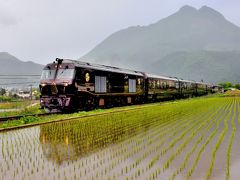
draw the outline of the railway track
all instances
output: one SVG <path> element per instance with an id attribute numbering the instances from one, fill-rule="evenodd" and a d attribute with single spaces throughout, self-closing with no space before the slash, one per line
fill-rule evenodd
<path id="1" fill-rule="evenodd" d="M 76 116 L 71 116 L 71 114 L 69 114 L 69 117 L 58 118 L 54 120 L 43 122 L 38 122 L 30 123 L 14 126 L 12 126 L 4 128 L 0 128 L 0 132 L 5 131 L 18 129 L 35 126 L 38 125 L 48 124 L 57 122 L 61 122 L 70 120 L 86 118 L 87 117 L 100 116 L 110 114 L 115 114 L 113 113 L 132 111 L 138 109 L 140 110 L 141 109 L 153 106 L 160 106 L 166 104 L 164 103 L 153 103 L 149 104 L 141 104 L 132 106 L 131 108 L 115 109 L 112 111 L 89 114 Z M 62 114 L 58 112 L 54 112 L 52 113 L 46 113 L 38 114 L 24 115 L 14 116 L 4 117 L 0 117 L 0 123 L 5 123 L 3 122 L 14 120 L 18 120 L 22 117 L 34 116 L 36 117 L 47 116 L 53 114 Z"/>
<path id="2" fill-rule="evenodd" d="M 96 116 L 110 114 L 118 112 L 130 111 L 136 109 L 141 109 L 150 106 L 152 106 L 161 105 L 157 103 L 153 103 L 151 104 L 147 104 L 149 105 L 143 104 L 135 105 L 130 108 L 124 109 L 126 108 L 120 109 L 116 109 L 112 111 L 108 112 L 97 113 L 95 114 L 91 114 L 80 116 L 75 117 L 77 116 L 72 117 L 70 113 L 70 117 L 68 118 L 60 119 L 63 120 L 68 120 L 87 117 L 94 116 Z M 50 115 L 55 114 L 62 114 L 59 112 L 51 112 L 47 113 L 33 114 L 25 115 L 9 116 L 4 117 L 0 117 L 0 123 L 3 122 L 9 121 L 18 120 L 23 117 L 41 117 Z M 111 109 L 110 107 L 109 109 Z"/>

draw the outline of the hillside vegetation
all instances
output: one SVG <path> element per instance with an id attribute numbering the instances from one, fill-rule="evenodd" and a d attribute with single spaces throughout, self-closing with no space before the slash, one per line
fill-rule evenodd
<path id="1" fill-rule="evenodd" d="M 239 78 L 238 71 L 236 67 L 240 67 L 240 28 L 225 19 L 223 15 L 211 8 L 204 6 L 198 10 L 189 6 L 184 6 L 176 13 L 168 17 L 148 26 L 142 26 L 130 27 L 112 34 L 81 59 L 87 61 L 92 60 L 98 63 L 102 63 L 110 65 L 119 66 L 145 71 L 191 79 L 208 81 L 212 82 L 229 81 L 236 83 Z"/>

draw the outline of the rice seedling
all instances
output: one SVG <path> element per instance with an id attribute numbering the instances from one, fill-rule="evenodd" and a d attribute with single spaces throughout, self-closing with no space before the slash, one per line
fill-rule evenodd
<path id="1" fill-rule="evenodd" d="M 119 112 L 80 119 L 49 124 L 14 131 L 4 132 L 0 132 L 0 144 L 1 148 L 0 161 L 0 179 L 36 179 L 40 177 L 43 179 L 82 179 L 89 177 L 88 179 L 161 179 L 165 178 L 174 179 L 179 175 L 184 175 L 183 171 L 187 171 L 186 179 L 191 177 L 194 179 L 199 160 L 203 160 L 202 155 L 206 150 L 208 145 L 213 144 L 213 149 L 208 150 L 212 156 L 209 167 L 206 171 L 210 179 L 212 173 L 211 166 L 214 167 L 218 165 L 214 161 L 221 143 L 228 132 L 229 136 L 227 151 L 224 156 L 226 156 L 226 179 L 230 179 L 230 174 L 231 164 L 230 159 L 237 128 L 234 119 L 239 122 L 237 105 L 240 101 L 238 97 L 232 98 L 218 98 L 203 98 L 166 103 L 164 105 L 148 106 L 141 109 L 132 109 L 131 111 Z M 221 127 L 222 123 L 225 125 L 222 131 Z M 27 123 L 31 123 L 29 118 Z M 230 110 L 235 107 L 233 112 Z M 197 155 L 195 159 L 193 155 Z M 217 138 L 216 142 L 213 141 Z"/>
<path id="2" fill-rule="evenodd" d="M 231 151 L 233 140 L 234 139 L 236 130 L 235 119 L 237 116 L 237 112 L 236 114 L 237 109 L 237 105 L 236 108 L 233 109 L 234 113 L 233 111 L 234 114 L 231 121 L 231 125 L 232 131 L 229 141 L 227 152 L 227 156 L 226 169 L 226 179 L 229 180 L 230 178 L 230 163 Z M 235 103 L 237 103 L 236 101 Z"/>
<path id="3" fill-rule="evenodd" d="M 211 160 L 210 167 L 207 173 L 207 177 L 205 178 L 210 179 L 211 173 L 212 173 L 212 169 L 213 169 L 216 155 L 217 151 L 219 148 L 225 136 L 228 129 L 228 121 L 231 115 L 231 111 L 229 111 L 225 119 L 224 120 L 224 128 L 219 137 L 216 144 L 215 143 L 215 148 L 213 149 L 212 156 Z M 232 104 L 231 105 L 229 109 L 231 108 Z"/>
<path id="4" fill-rule="evenodd" d="M 224 119 L 226 115 L 222 118 L 218 118 L 217 122 L 216 123 L 216 127 L 208 137 L 204 143 L 200 148 L 200 149 L 197 154 L 197 156 L 194 162 L 190 168 L 187 173 L 187 179 L 189 179 L 193 173 L 197 165 L 199 160 L 200 160 L 201 155 L 206 147 L 208 145 L 215 135 L 219 128 L 219 124 L 220 124 L 223 119 L 224 121 Z"/>
<path id="5" fill-rule="evenodd" d="M 186 167 L 189 160 L 191 156 L 195 151 L 199 145 L 203 140 L 205 135 L 206 135 L 206 131 L 201 130 L 203 131 L 202 132 L 197 139 L 189 152 L 186 154 L 184 159 L 180 167 L 174 171 L 172 175 L 169 179 L 174 180 L 176 176 L 182 172 L 185 168 Z M 224 106 L 221 107 L 219 107 L 215 110 L 217 111 L 212 111 L 215 112 L 211 115 L 213 116 L 209 116 L 208 121 L 212 121 L 209 123 L 207 123 L 207 127 L 205 127 L 208 133 L 212 127 L 216 122 L 219 117 L 218 118 L 219 114 L 218 113 L 223 110 L 223 108 Z"/>

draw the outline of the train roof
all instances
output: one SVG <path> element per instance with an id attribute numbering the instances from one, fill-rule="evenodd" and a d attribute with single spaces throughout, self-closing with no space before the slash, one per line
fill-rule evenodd
<path id="1" fill-rule="evenodd" d="M 120 73 L 131 75 L 142 76 L 142 77 L 144 76 L 142 72 L 138 71 L 131 70 L 122 68 L 120 68 L 112 66 L 103 65 L 91 63 L 79 61 L 75 60 L 63 59 L 63 63 L 73 63 L 76 67 L 80 67 L 92 69 L 106 71 Z"/>
<path id="2" fill-rule="evenodd" d="M 142 71 L 137 71 L 121 68 L 116 67 L 112 66 L 96 64 L 95 63 L 91 63 L 80 61 L 69 59 L 58 59 L 57 57 L 56 61 L 60 60 L 64 63 L 71 63 L 75 66 L 77 67 L 81 67 L 91 69 L 106 71 L 111 72 L 120 73 L 129 75 L 133 75 L 150 78 L 164 79 L 167 80 L 178 81 L 191 83 L 204 84 L 209 85 L 209 83 L 203 82 L 197 82 L 192 80 L 188 80 L 182 79 L 176 77 L 172 77 L 157 75 L 152 74 L 148 73 L 140 72 Z M 51 64 L 46 65 L 47 66 Z M 216 84 L 215 86 L 217 86 Z"/>
<path id="3" fill-rule="evenodd" d="M 155 75 L 147 73 L 144 74 L 149 78 L 153 78 L 162 79 L 169 80 L 178 81 L 178 79 L 176 78 L 164 76 L 159 75 Z"/>
<path id="4" fill-rule="evenodd" d="M 191 80 L 179 79 L 179 81 L 189 83 L 196 83 L 196 81 Z"/>
<path id="5" fill-rule="evenodd" d="M 205 82 L 201 82 L 197 81 L 196 83 L 199 84 L 203 84 L 207 85 L 209 84 Z"/>

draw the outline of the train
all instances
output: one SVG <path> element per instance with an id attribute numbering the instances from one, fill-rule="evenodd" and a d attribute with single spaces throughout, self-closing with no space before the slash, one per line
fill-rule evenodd
<path id="1" fill-rule="evenodd" d="M 185 80 L 180 78 L 163 76 L 151 74 L 144 72 L 115 67 L 67 59 L 56 58 L 54 62 L 46 65 L 43 69 L 40 81 L 39 88 L 41 93 L 40 98 L 40 106 L 48 111 L 70 112 L 75 111 L 120 106 L 152 102 L 156 102 L 170 99 L 174 99 L 205 95 L 211 93 L 217 92 L 219 87 L 210 83 L 198 82 L 190 80 Z"/>

